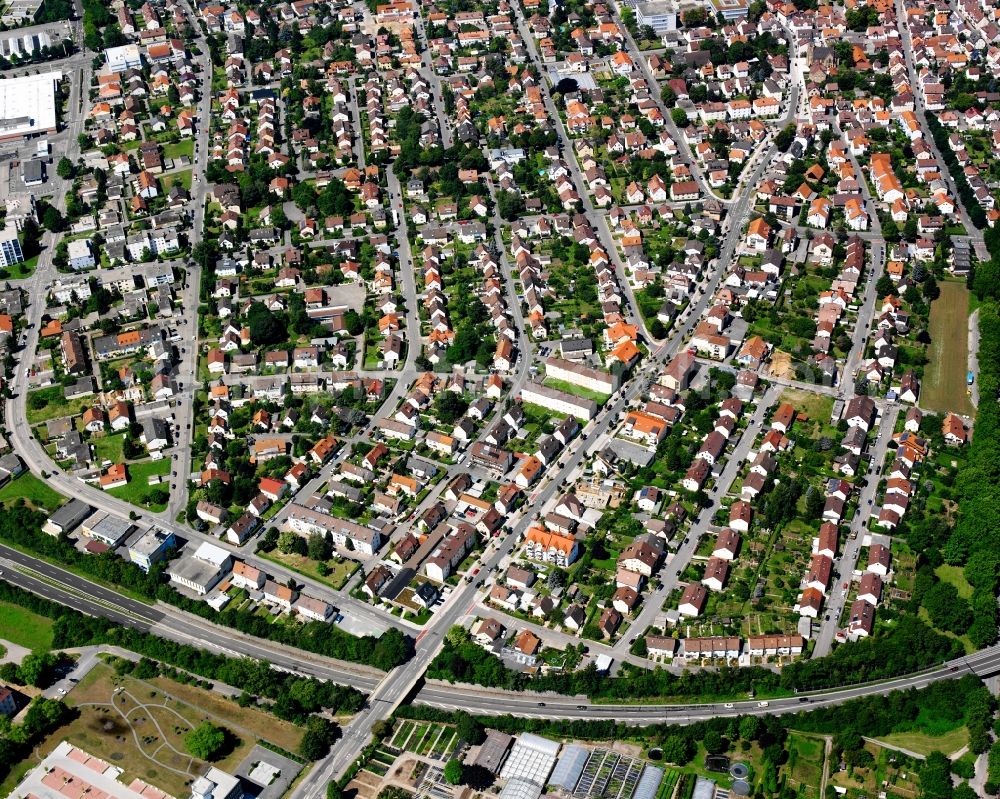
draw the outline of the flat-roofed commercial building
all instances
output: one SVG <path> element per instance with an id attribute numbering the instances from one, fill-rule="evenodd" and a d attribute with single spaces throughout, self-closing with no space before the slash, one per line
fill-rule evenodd
<path id="1" fill-rule="evenodd" d="M 723 16 L 724 20 L 728 22 L 747 16 L 749 9 L 749 4 L 747 0 L 711 0 L 714 10 Z"/>
<path id="2" fill-rule="evenodd" d="M 634 2 L 632 6 L 636 16 L 636 21 L 641 26 L 650 26 L 656 34 L 660 35 L 677 29 L 678 5 L 674 0 L 651 0 L 647 2 Z"/>
<path id="3" fill-rule="evenodd" d="M 47 133 L 55 133 L 57 129 L 55 91 L 57 83 L 62 79 L 62 72 L 55 71 L 41 74 L 8 79 L 0 82 L 0 142 Z"/>

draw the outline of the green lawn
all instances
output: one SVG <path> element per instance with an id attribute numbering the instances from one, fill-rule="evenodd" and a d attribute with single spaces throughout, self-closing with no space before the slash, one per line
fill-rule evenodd
<path id="1" fill-rule="evenodd" d="M 964 571 L 962 567 L 943 564 L 935 568 L 935 573 L 941 581 L 952 584 L 956 589 L 960 597 L 967 599 L 972 595 L 973 589 L 964 576 Z"/>
<path id="2" fill-rule="evenodd" d="M 124 433 L 112 435 L 107 435 L 91 438 L 91 444 L 93 445 L 97 461 L 101 462 L 105 460 L 115 463 L 119 463 L 124 460 L 123 451 L 123 446 L 125 437 Z"/>
<path id="3" fill-rule="evenodd" d="M 330 572 L 324 576 L 317 571 L 318 562 L 307 557 L 294 554 L 286 554 L 275 550 L 264 555 L 265 558 L 285 566 L 298 573 L 326 583 L 336 590 L 341 589 L 360 566 L 358 562 L 348 559 L 333 559 L 327 562 Z"/>
<path id="4" fill-rule="evenodd" d="M 824 757 L 824 743 L 821 739 L 792 734 L 788 741 L 788 751 L 789 755 L 787 765 L 789 777 L 801 791 L 810 796 L 817 796 L 821 782 Z"/>
<path id="5" fill-rule="evenodd" d="M 607 401 L 610 395 L 590 390 L 565 381 L 552 378 L 546 378 L 543 385 L 586 399 L 591 399 L 600 406 L 604 405 Z"/>
<path id="6" fill-rule="evenodd" d="M 925 366 L 920 399 L 920 407 L 937 412 L 953 412 L 972 415 L 974 411 L 968 397 L 966 384 L 968 343 L 967 328 L 969 293 L 964 282 L 944 280 L 939 283 L 941 294 L 931 305 L 929 328 L 931 343 L 928 350 L 929 363 Z"/>
<path id="7" fill-rule="evenodd" d="M 128 465 L 129 479 L 128 485 L 107 491 L 111 495 L 137 506 L 149 509 L 154 512 L 162 512 L 166 507 L 166 503 L 151 503 L 148 498 L 153 491 L 160 489 L 169 492 L 169 480 L 165 479 L 161 484 L 150 486 L 147 479 L 152 475 L 169 476 L 172 461 L 169 457 L 158 461 L 150 461 Z"/>
<path id="8" fill-rule="evenodd" d="M 21 279 L 31 276 L 37 267 L 39 256 L 37 255 L 23 262 L 14 265 L 6 269 L 12 279 Z"/>
<path id="9" fill-rule="evenodd" d="M 181 157 L 186 156 L 193 159 L 194 147 L 194 142 L 191 138 L 175 143 L 170 143 L 162 145 L 163 155 L 164 159 L 168 159 L 172 160 Z"/>
<path id="10" fill-rule="evenodd" d="M 49 511 L 53 511 L 63 504 L 65 498 L 51 488 L 46 483 L 26 471 L 0 489 L 0 503 L 7 504 L 19 499 L 23 499 L 35 507 Z"/>
<path id="11" fill-rule="evenodd" d="M 909 732 L 893 733 L 878 739 L 882 742 L 920 754 L 927 755 L 934 751 L 940 751 L 946 754 L 950 754 L 959 750 L 968 743 L 968 729 L 963 726 L 941 735 L 930 735 L 926 733 L 914 731 Z"/>
<path id="12" fill-rule="evenodd" d="M 193 170 L 189 169 L 160 177 L 159 182 L 162 193 L 167 195 L 175 181 L 179 181 L 182 186 L 190 191 L 192 184 L 192 178 Z"/>
<path id="13" fill-rule="evenodd" d="M 53 642 L 52 621 L 14 604 L 0 602 L 0 638 L 4 639 L 33 650 L 50 650 Z"/>
<path id="14" fill-rule="evenodd" d="M 81 412 L 81 406 L 86 407 L 87 403 L 83 397 L 70 401 L 65 400 L 62 385 L 55 385 L 28 393 L 26 415 L 29 425 L 34 425 L 57 418 L 75 415 Z"/>

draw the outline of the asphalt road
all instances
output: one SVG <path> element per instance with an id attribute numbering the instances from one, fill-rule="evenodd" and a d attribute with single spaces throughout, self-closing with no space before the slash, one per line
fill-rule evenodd
<path id="1" fill-rule="evenodd" d="M 463 685 L 459 687 L 435 682 L 429 683 L 415 698 L 418 703 L 445 709 L 460 709 L 487 715 L 512 715 L 529 718 L 555 718 L 573 720 L 614 719 L 637 725 L 663 723 L 683 724 L 714 718 L 741 715 L 779 715 L 835 705 L 864 696 L 883 695 L 896 690 L 918 689 L 943 679 L 955 679 L 969 673 L 985 676 L 1000 672 L 1000 646 L 994 646 L 972 655 L 955 660 L 917 674 L 876 683 L 867 683 L 830 691 L 805 693 L 764 703 L 754 700 L 735 701 L 728 703 L 656 704 L 607 704 L 590 702 L 586 698 L 547 694 L 513 694 Z"/>

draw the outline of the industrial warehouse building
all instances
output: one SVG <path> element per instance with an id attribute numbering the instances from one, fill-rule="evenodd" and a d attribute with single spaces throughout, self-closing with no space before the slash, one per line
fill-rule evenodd
<path id="1" fill-rule="evenodd" d="M 57 71 L 36 75 L 32 75 L 0 81 L 0 142 L 47 133 L 55 133 L 57 129 L 55 91 L 57 85 L 62 78 L 62 73 Z"/>

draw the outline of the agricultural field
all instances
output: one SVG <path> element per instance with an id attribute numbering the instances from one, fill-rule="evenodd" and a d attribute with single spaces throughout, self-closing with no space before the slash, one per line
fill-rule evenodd
<path id="1" fill-rule="evenodd" d="M 967 326 L 969 294 L 964 282 L 940 281 L 940 297 L 931 304 L 930 315 L 930 332 L 931 342 L 928 349 L 929 362 L 924 368 L 924 379 L 921 387 L 920 406 L 927 410 L 972 415 L 974 411 L 966 392 L 966 380 L 968 347 Z"/>

